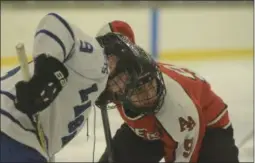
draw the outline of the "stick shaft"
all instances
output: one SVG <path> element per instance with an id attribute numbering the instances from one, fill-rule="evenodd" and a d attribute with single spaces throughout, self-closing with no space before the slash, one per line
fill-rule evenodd
<path id="1" fill-rule="evenodd" d="M 114 162 L 113 157 L 112 141 L 111 131 L 110 129 L 110 125 L 108 116 L 107 107 L 103 108 L 101 108 L 101 112 L 103 124 L 105 137 L 107 146 L 108 158 L 109 163 L 113 163 Z"/>
<path id="2" fill-rule="evenodd" d="M 16 49 L 17 55 L 20 65 L 23 77 L 23 78 L 25 81 L 29 81 L 31 77 L 31 76 L 29 72 L 28 61 L 25 50 L 25 47 L 23 43 L 19 43 L 18 45 L 17 43 Z"/>
<path id="3" fill-rule="evenodd" d="M 23 76 L 23 80 L 25 81 L 29 81 L 31 78 L 31 76 L 29 70 L 28 59 L 26 53 L 25 47 L 23 43 L 18 43 L 16 46 L 16 51 L 17 55 L 21 70 Z M 41 124 L 40 126 L 39 116 L 37 115 L 35 115 L 35 127 L 37 128 L 41 145 L 42 145 L 42 147 L 46 152 L 46 145 L 45 147 L 46 140 L 44 138 L 44 134 Z M 55 161 L 55 157 L 54 156 L 50 158 L 49 157 L 50 161 L 51 162 Z"/>

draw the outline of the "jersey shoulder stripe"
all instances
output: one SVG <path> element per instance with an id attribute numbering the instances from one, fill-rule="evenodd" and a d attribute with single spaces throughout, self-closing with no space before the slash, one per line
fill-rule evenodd
<path id="1" fill-rule="evenodd" d="M 66 27 L 70 34 L 73 40 L 75 40 L 75 36 L 73 30 L 72 29 L 66 20 L 63 19 L 65 18 L 63 18 L 59 15 L 55 13 L 49 13 L 48 15 L 54 16 L 55 17 Z"/>
<path id="2" fill-rule="evenodd" d="M 58 43 L 62 49 L 63 50 L 64 60 L 66 57 L 66 49 L 64 44 L 58 36 L 57 36 L 53 33 L 47 30 L 43 29 L 41 30 L 40 30 L 36 33 L 35 37 L 40 34 L 44 34 L 48 36 Z"/>
<path id="3" fill-rule="evenodd" d="M 54 56 L 57 58 L 61 61 L 65 61 L 69 54 L 72 50 L 74 46 L 75 42 L 75 34 L 73 30 L 71 25 L 63 18 L 57 14 L 55 13 L 49 13 L 41 19 L 37 27 L 35 36 L 34 47 L 34 55 L 37 55 L 45 52 L 45 49 L 48 49 L 48 52 L 55 53 L 50 55 L 61 55 L 59 56 Z M 56 46 L 60 45 L 60 49 Z M 51 39 L 53 40 L 49 40 L 49 38 Z M 54 40 L 54 42 L 51 41 Z M 57 44 L 54 43 L 56 42 Z"/>

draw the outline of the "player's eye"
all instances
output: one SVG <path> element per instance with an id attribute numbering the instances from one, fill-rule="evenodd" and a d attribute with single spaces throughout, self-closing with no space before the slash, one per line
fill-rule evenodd
<path id="1" fill-rule="evenodd" d="M 145 102 L 149 100 L 154 97 L 154 96 L 156 93 L 156 87 L 154 83 L 154 81 L 150 81 L 136 88 L 129 91 L 129 95 L 130 95 L 132 101 L 135 102 L 139 101 L 140 102 Z"/>

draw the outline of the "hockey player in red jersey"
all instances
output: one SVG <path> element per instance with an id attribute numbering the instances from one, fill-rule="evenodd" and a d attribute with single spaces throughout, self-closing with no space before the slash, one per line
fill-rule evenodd
<path id="1" fill-rule="evenodd" d="M 97 103 L 99 106 L 105 102 L 113 102 L 116 106 L 124 122 L 114 136 L 112 141 L 113 145 L 114 161 L 119 162 L 158 162 L 163 158 L 168 162 L 238 162 L 238 149 L 235 144 L 233 136 L 233 130 L 226 105 L 222 99 L 216 95 L 207 81 L 189 69 L 177 67 L 171 64 L 157 63 L 141 48 L 131 43 L 128 44 L 141 52 L 137 56 L 137 63 L 132 63 L 133 69 L 129 71 L 135 74 L 136 78 L 131 80 L 129 84 L 125 85 L 122 82 L 128 80 L 128 76 L 122 75 L 114 76 L 108 83 L 108 88 L 103 95 L 99 98 Z M 114 27 L 108 28 L 113 30 L 105 32 L 118 32 L 128 36 L 133 43 L 135 38 L 128 31 L 134 33 L 127 23 L 118 20 L 118 28 L 128 28 L 129 30 L 118 31 Z M 100 162 L 107 162 L 108 157 L 106 150 L 100 159 Z M 106 26 L 114 26 L 114 21 L 107 24 Z M 103 38 L 105 33 L 99 32 Z"/>

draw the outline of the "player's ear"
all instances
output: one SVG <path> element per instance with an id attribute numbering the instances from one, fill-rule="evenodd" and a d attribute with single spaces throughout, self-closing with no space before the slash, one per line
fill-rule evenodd
<path id="1" fill-rule="evenodd" d="M 113 20 L 115 21 L 112 21 L 103 26 L 99 31 L 96 36 L 97 37 L 105 35 L 108 33 L 112 32 L 116 32 L 121 33 L 121 34 L 127 36 L 134 44 L 135 42 L 135 38 L 134 33 L 130 25 L 127 23 L 123 21 L 117 20 Z"/>

